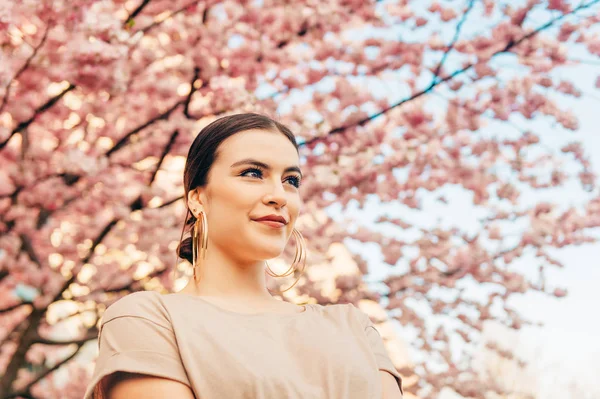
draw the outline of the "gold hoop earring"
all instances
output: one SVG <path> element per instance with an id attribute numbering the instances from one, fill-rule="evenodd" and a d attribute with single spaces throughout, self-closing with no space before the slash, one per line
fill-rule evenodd
<path id="1" fill-rule="evenodd" d="M 294 287 L 299 281 L 303 274 L 306 266 L 306 246 L 305 241 L 302 235 L 299 231 L 294 228 L 292 232 L 295 237 L 296 241 L 296 252 L 293 263 L 288 270 L 284 273 L 280 275 L 273 272 L 270 268 L 267 262 L 265 260 L 266 267 L 265 272 L 273 277 L 286 277 L 293 274 L 300 264 L 301 270 L 300 275 L 292 285 L 286 289 L 282 291 L 276 291 L 280 295 Z"/>
<path id="2" fill-rule="evenodd" d="M 194 227 L 192 243 L 193 243 L 193 253 L 192 257 L 193 263 L 193 276 L 196 283 L 199 279 L 199 266 L 198 255 L 202 259 L 206 259 L 206 255 L 208 243 L 208 234 L 207 219 L 205 214 L 202 210 L 197 217 Z M 305 241 L 301 233 L 294 228 L 292 232 L 296 240 L 296 251 L 293 263 L 285 273 L 278 275 L 271 270 L 267 262 L 265 262 L 267 267 L 265 272 L 273 277 L 286 277 L 293 274 L 300 265 L 300 275 L 292 285 L 283 291 L 275 291 L 280 295 L 294 287 L 297 284 L 304 273 L 306 265 L 306 246 Z"/>
<path id="3" fill-rule="evenodd" d="M 196 220 L 194 227 L 192 243 L 193 257 L 192 255 L 193 265 L 193 273 L 194 281 L 198 283 L 199 277 L 199 270 L 198 254 L 202 259 L 206 259 L 206 255 L 208 242 L 207 219 L 204 211 L 201 211 Z M 200 249 L 200 253 L 198 253 L 198 248 Z"/>

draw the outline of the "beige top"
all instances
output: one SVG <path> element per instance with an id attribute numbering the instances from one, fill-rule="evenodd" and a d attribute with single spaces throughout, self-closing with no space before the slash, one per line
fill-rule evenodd
<path id="1" fill-rule="evenodd" d="M 394 376 L 401 388 L 401 377 L 391 362 L 379 334 L 366 314 L 352 304 L 319 305 L 307 304 L 304 312 L 291 314 L 262 313 L 254 314 L 237 313 L 221 308 L 202 298 L 182 293 L 164 295 L 151 291 L 131 293 L 109 306 L 103 316 L 99 336 L 99 354 L 91 381 L 86 391 L 84 399 L 98 398 L 103 396 L 92 396 L 96 385 L 102 378 L 116 371 L 128 371 L 173 379 L 189 386 L 198 399 L 279 399 L 283 398 L 300 399 L 382 399 L 381 379 L 378 370 L 385 370 Z"/>

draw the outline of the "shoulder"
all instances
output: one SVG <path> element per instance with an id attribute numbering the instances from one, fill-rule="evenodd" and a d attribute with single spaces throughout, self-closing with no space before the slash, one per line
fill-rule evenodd
<path id="1" fill-rule="evenodd" d="M 369 316 L 352 303 L 342 303 L 340 304 L 318 305 L 322 310 L 323 313 L 327 314 L 339 319 L 339 318 L 348 320 L 348 321 L 356 324 L 360 324 L 361 326 L 366 328 L 369 324 L 370 321 Z"/>
<path id="2" fill-rule="evenodd" d="M 168 317 L 161 295 L 153 291 L 139 291 L 127 295 L 117 300 L 107 308 L 102 317 L 102 323 L 104 324 L 114 319 L 128 316 L 145 318 L 156 322 L 165 321 Z"/>

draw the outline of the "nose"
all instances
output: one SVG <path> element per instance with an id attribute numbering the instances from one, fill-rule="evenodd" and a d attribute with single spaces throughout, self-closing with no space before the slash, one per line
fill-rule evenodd
<path id="1" fill-rule="evenodd" d="M 276 205 L 281 208 L 287 204 L 286 193 L 282 183 L 274 183 L 272 190 L 263 197 L 263 202 L 268 205 Z"/>

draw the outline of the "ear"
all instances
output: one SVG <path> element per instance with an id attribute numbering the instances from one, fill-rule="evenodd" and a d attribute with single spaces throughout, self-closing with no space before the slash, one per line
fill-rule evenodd
<path id="1" fill-rule="evenodd" d="M 196 188 L 192 190 L 191 189 L 188 193 L 187 202 L 188 207 L 191 211 L 195 209 L 196 209 L 198 213 L 202 208 L 203 207 L 201 198 L 200 193 L 200 188 Z"/>

